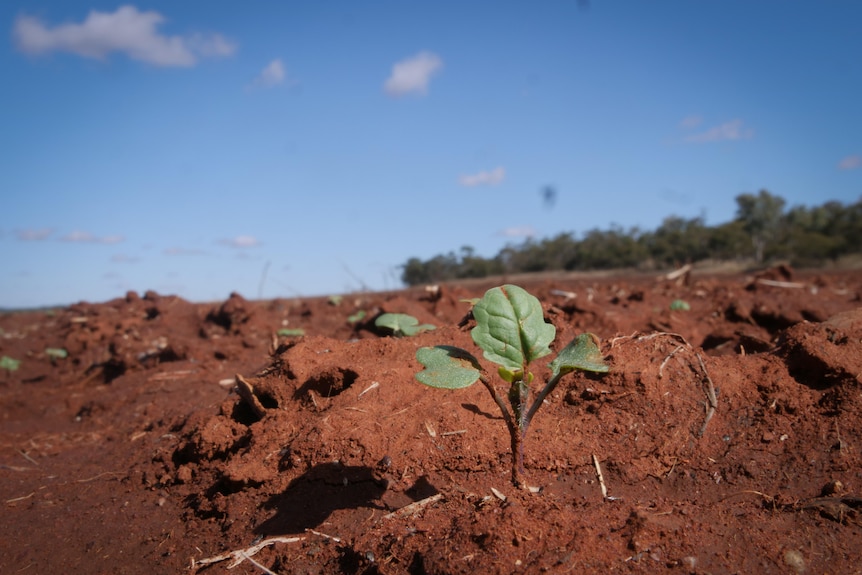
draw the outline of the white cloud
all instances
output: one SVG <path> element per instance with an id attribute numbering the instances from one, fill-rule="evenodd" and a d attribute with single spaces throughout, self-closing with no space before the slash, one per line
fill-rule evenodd
<path id="1" fill-rule="evenodd" d="M 96 240 L 95 236 L 94 236 L 88 232 L 78 231 L 74 231 L 62 237 L 60 241 L 73 242 L 95 242 Z"/>
<path id="2" fill-rule="evenodd" d="M 511 238 L 534 237 L 536 234 L 536 230 L 530 226 L 517 226 L 515 227 L 511 227 L 500 230 L 499 235 Z"/>
<path id="3" fill-rule="evenodd" d="M 426 94 L 431 76 L 444 66 L 442 60 L 434 53 L 423 51 L 414 56 L 397 62 L 393 65 L 391 74 L 384 84 L 384 89 L 389 95 L 398 97 L 413 93 L 422 95 Z"/>
<path id="4" fill-rule="evenodd" d="M 259 246 L 261 243 L 257 238 L 247 235 L 242 235 L 229 239 L 220 240 L 220 243 L 227 246 L 237 248 L 247 248 Z"/>
<path id="5" fill-rule="evenodd" d="M 140 261 L 140 257 L 131 256 L 124 254 L 115 254 L 111 257 L 111 261 L 115 263 L 130 263 L 128 264 L 137 263 Z"/>
<path id="6" fill-rule="evenodd" d="M 744 126 L 743 121 L 739 119 L 735 119 L 709 129 L 703 132 L 686 137 L 686 141 L 699 143 L 729 140 L 739 140 L 752 138 L 754 134 L 753 130 Z"/>
<path id="7" fill-rule="evenodd" d="M 75 230 L 60 238 L 60 241 L 76 243 L 90 243 L 113 244 L 124 242 L 124 237 L 120 235 L 115 235 L 102 237 L 98 237 L 88 232 Z"/>
<path id="8" fill-rule="evenodd" d="M 505 178 L 505 169 L 502 167 L 498 167 L 488 172 L 482 171 L 475 174 L 463 175 L 459 178 L 459 182 L 462 186 L 473 187 L 483 185 L 496 185 L 501 183 Z"/>
<path id="9" fill-rule="evenodd" d="M 692 129 L 697 127 L 702 124 L 703 120 L 702 116 L 696 115 L 691 115 L 684 118 L 680 121 L 680 127 L 687 129 Z"/>
<path id="10" fill-rule="evenodd" d="M 188 45 L 193 52 L 205 57 L 227 57 L 233 55 L 237 49 L 237 45 L 218 33 L 204 34 L 197 33 L 189 37 L 187 41 Z"/>
<path id="11" fill-rule="evenodd" d="M 862 166 L 862 155 L 849 155 L 844 158 L 840 161 L 838 165 L 839 169 L 846 170 L 851 170 L 856 169 Z"/>
<path id="12" fill-rule="evenodd" d="M 283 63 L 281 59 L 274 59 L 261 71 L 254 81 L 254 85 L 259 86 L 275 86 L 284 82 L 287 74 Z"/>
<path id="13" fill-rule="evenodd" d="M 16 230 L 15 233 L 17 237 L 20 241 L 39 241 L 47 239 L 53 232 L 53 229 L 49 228 L 42 228 L 40 229 L 34 229 Z"/>
<path id="14" fill-rule="evenodd" d="M 162 252 L 166 255 L 204 255 L 205 253 L 203 250 L 178 247 L 171 247 L 166 249 Z"/>
<path id="15" fill-rule="evenodd" d="M 200 56 L 226 56 L 236 52 L 236 45 L 218 34 L 182 36 L 166 36 L 158 32 L 156 28 L 166 20 L 160 13 L 153 11 L 140 12 L 134 5 L 120 6 L 114 13 L 92 10 L 82 23 L 67 23 L 54 26 L 46 25 L 38 18 L 30 16 L 19 16 L 15 21 L 13 35 L 18 49 L 29 54 L 40 54 L 54 52 L 68 52 L 84 57 L 102 60 L 114 52 L 122 53 L 133 59 L 159 66 L 193 66 Z"/>

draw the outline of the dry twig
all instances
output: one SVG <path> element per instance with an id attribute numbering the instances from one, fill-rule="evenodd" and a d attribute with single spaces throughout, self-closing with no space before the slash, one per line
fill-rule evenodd
<path id="1" fill-rule="evenodd" d="M 34 496 L 36 492 L 31 492 L 31 493 L 25 496 L 18 497 L 6 500 L 5 503 L 9 504 L 17 502 L 26 500 Z"/>
<path id="2" fill-rule="evenodd" d="M 443 496 L 442 492 L 437 494 L 415 502 L 405 506 L 383 516 L 383 519 L 388 519 L 396 517 L 402 517 L 413 514 L 430 504 L 440 500 Z"/>
<path id="3" fill-rule="evenodd" d="M 705 392 L 707 399 L 706 414 L 704 423 L 698 436 L 702 437 L 706 430 L 707 425 L 714 415 L 718 406 L 717 399 L 713 382 L 709 374 L 704 361 L 700 354 L 692 347 L 682 335 L 670 332 L 656 332 L 651 334 L 642 336 L 637 339 L 643 341 L 662 336 L 669 336 L 675 338 L 683 344 L 672 351 L 665 359 L 659 367 L 658 377 L 661 378 L 663 374 L 663 369 L 671 357 L 684 348 L 691 353 L 697 358 L 702 375 L 706 383 L 706 388 Z"/>
<path id="4" fill-rule="evenodd" d="M 717 408 L 717 399 L 713 383 L 702 358 L 699 353 L 695 353 L 707 383 L 707 389 L 706 391 L 708 403 L 706 410 L 706 417 L 700 432 L 701 438 L 704 434 L 707 426 L 714 414 Z"/>
<path id="5" fill-rule="evenodd" d="M 596 455 L 592 453 L 592 458 L 600 485 L 601 490 L 603 499 L 607 499 L 608 495 L 606 484 L 605 484 L 602 471 L 598 460 Z"/>
<path id="6" fill-rule="evenodd" d="M 242 559 L 247 561 L 251 563 L 256 567 L 263 571 L 267 575 L 278 575 L 278 574 L 269 569 L 241 551 L 240 550 L 239 555 Z"/>
<path id="7" fill-rule="evenodd" d="M 764 279 L 757 279 L 756 283 L 772 287 L 795 289 L 798 289 L 806 287 L 805 284 L 794 282 L 789 282 L 772 280 Z"/>
<path id="8" fill-rule="evenodd" d="M 667 273 L 664 277 L 664 279 L 670 281 L 682 279 L 684 282 L 686 277 L 690 273 L 693 268 L 692 264 L 687 264 L 682 267 L 674 271 Z"/>
<path id="9" fill-rule="evenodd" d="M 258 398 L 255 394 L 253 385 L 240 374 L 235 375 L 237 393 L 246 403 L 252 410 L 258 418 L 262 418 L 266 415 L 266 410 Z"/>
<path id="10" fill-rule="evenodd" d="M 663 376 L 663 370 L 665 366 L 674 355 L 685 347 L 679 346 L 671 352 L 663 361 L 659 368 L 658 377 L 660 380 Z"/>
<path id="11" fill-rule="evenodd" d="M 233 561 L 227 568 L 232 569 L 247 559 L 260 566 L 251 560 L 251 556 L 256 554 L 265 547 L 279 543 L 294 543 L 303 540 L 305 537 L 272 537 L 261 541 L 245 549 L 237 550 L 211 557 L 198 560 L 192 560 L 192 569 L 198 567 L 232 559 Z"/>
<path id="12" fill-rule="evenodd" d="M 380 385 L 378 381 L 373 381 L 370 386 L 358 394 L 357 399 L 360 398 L 366 393 L 376 388 Z"/>
<path id="13" fill-rule="evenodd" d="M 179 370 L 164 372 L 160 372 L 153 375 L 148 378 L 148 381 L 164 381 L 169 380 L 182 379 L 197 372 L 197 370 L 191 369 L 185 369 L 183 370 Z"/>
<path id="14" fill-rule="evenodd" d="M 317 531 L 313 529 L 307 528 L 306 531 L 333 541 L 337 543 L 341 543 L 341 539 L 339 537 L 331 536 L 327 534 Z"/>
<path id="15" fill-rule="evenodd" d="M 493 495 L 499 499 L 500 500 L 504 502 L 507 500 L 507 497 L 501 492 L 492 486 L 490 489 Z"/>
<path id="16" fill-rule="evenodd" d="M 110 476 L 125 475 L 126 472 L 118 471 L 110 471 L 106 472 L 103 472 L 91 477 L 76 480 L 75 483 L 86 483 L 94 481 L 106 476 Z"/>

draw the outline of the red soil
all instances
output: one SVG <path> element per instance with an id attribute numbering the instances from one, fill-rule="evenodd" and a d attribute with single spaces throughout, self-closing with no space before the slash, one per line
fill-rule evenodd
<path id="1" fill-rule="evenodd" d="M 508 436 L 497 407 L 481 384 L 457 391 L 434 390 L 415 382 L 417 347 L 447 343 L 474 350 L 468 325 L 457 327 L 470 307 L 460 299 L 481 296 L 491 283 L 444 285 L 438 295 L 421 290 L 345 296 L 340 303 L 325 298 L 252 302 L 235 295 L 222 304 L 202 305 L 155 293 L 43 312 L 0 315 L 0 355 L 22 360 L 18 370 L 0 370 L 0 573 L 224 573 L 236 557 L 244 562 L 230 573 L 263 573 L 253 561 L 277 573 L 549 573 L 616 572 L 651 573 L 851 573 L 862 565 L 862 386 L 862 274 L 773 272 L 762 277 L 694 276 L 687 282 L 638 278 L 556 277 L 514 281 L 538 296 L 557 331 L 556 350 L 585 330 L 598 334 L 612 371 L 605 375 L 577 373 L 566 377 L 537 414 L 526 439 L 526 477 L 537 493 L 512 486 Z M 409 313 L 439 329 L 401 340 L 376 333 L 372 319 L 381 312 Z M 304 329 L 306 337 L 277 337 L 283 327 Z M 249 561 L 238 554 L 256 543 L 267 543 Z M 64 348 L 68 358 L 49 358 L 45 348 Z M 690 311 L 669 309 L 676 298 L 690 303 Z M 249 384 L 245 394 L 237 394 L 235 373 Z M 361 309 L 367 317 L 351 325 L 346 318 Z M 710 390 L 715 396 L 714 416 L 708 419 Z M 542 361 L 536 379 L 548 373 Z M 205 561 L 232 552 L 225 561 Z"/>

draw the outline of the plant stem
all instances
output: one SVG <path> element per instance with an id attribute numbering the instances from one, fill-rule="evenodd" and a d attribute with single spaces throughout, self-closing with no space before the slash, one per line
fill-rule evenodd
<path id="1" fill-rule="evenodd" d="M 527 413 L 526 409 L 529 396 L 529 386 L 523 379 L 512 381 L 508 396 L 513 410 L 513 416 L 512 443 L 513 461 L 512 480 L 515 485 L 519 487 L 523 487 L 524 483 L 522 478 L 524 473 L 523 458 L 523 445 L 528 422 L 525 420 Z"/>
<path id="2" fill-rule="evenodd" d="M 479 379 L 489 392 L 499 407 L 510 436 L 511 443 L 512 463 L 512 482 L 517 487 L 523 487 L 524 483 L 522 478 L 524 473 L 523 464 L 523 430 L 516 424 L 505 403 L 494 387 L 483 375 Z"/>
<path id="3" fill-rule="evenodd" d="M 525 472 L 523 464 L 523 446 L 524 434 L 519 430 L 515 429 L 510 431 L 511 437 L 512 463 L 512 481 L 515 486 L 519 488 L 524 488 L 526 484 L 523 478 Z"/>

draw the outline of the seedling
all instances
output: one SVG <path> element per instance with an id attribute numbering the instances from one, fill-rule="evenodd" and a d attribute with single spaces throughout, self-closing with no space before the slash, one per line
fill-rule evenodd
<path id="1" fill-rule="evenodd" d="M 418 319 L 407 314 L 395 313 L 385 313 L 376 318 L 375 322 L 375 326 L 391 330 L 394 336 L 398 337 L 407 336 L 412 336 L 422 332 L 436 329 L 436 326 L 429 324 L 419 324 Z"/>
<path id="2" fill-rule="evenodd" d="M 68 351 L 63 348 L 45 348 L 45 354 L 53 361 L 57 359 L 64 359 L 68 357 Z"/>
<path id="3" fill-rule="evenodd" d="M 367 313 L 365 310 L 358 310 L 357 312 L 351 315 L 347 318 L 348 323 L 352 325 L 357 323 L 361 321 L 366 317 Z"/>
<path id="4" fill-rule="evenodd" d="M 10 372 L 15 371 L 20 367 L 21 361 L 4 355 L 0 360 L 0 369 L 4 369 Z"/>
<path id="5" fill-rule="evenodd" d="M 517 486 L 524 488 L 523 443 L 530 424 L 536 412 L 564 375 L 578 369 L 595 372 L 607 372 L 609 368 L 602 358 L 595 335 L 588 333 L 581 334 L 565 347 L 548 366 L 551 371 L 550 377 L 530 405 L 530 384 L 535 377 L 528 369 L 530 363 L 551 353 L 549 345 L 555 339 L 556 329 L 553 325 L 545 322 L 540 302 L 522 288 L 510 284 L 490 289 L 472 308 L 477 325 L 471 330 L 473 342 L 483 350 L 485 359 L 498 365 L 497 373 L 510 386 L 507 394 L 511 412 L 500 394 L 486 376 L 486 372 L 477 358 L 464 349 L 445 345 L 420 348 L 416 354 L 417 360 L 426 368 L 414 376 L 419 382 L 435 388 L 456 389 L 467 387 L 478 381 L 484 385 L 500 408 L 510 436 L 512 456 L 512 481 Z"/>
<path id="6" fill-rule="evenodd" d="M 305 335 L 305 330 L 301 328 L 282 328 L 277 331 L 276 334 L 281 337 L 300 337 Z"/>
<path id="7" fill-rule="evenodd" d="M 45 354 L 49 359 L 52 365 L 56 365 L 57 361 L 68 357 L 68 351 L 63 348 L 49 348 L 51 347 L 45 349 Z"/>

